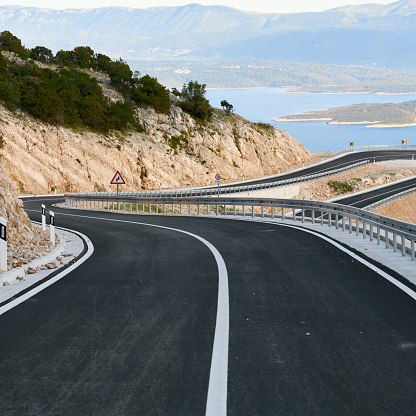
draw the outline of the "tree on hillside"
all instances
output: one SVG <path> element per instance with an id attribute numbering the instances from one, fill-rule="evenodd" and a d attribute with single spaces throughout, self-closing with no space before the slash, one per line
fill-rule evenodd
<path id="1" fill-rule="evenodd" d="M 72 57 L 73 52 L 72 51 L 68 51 L 60 50 L 56 53 L 54 60 L 57 63 L 66 66 L 73 66 L 73 55 Z"/>
<path id="2" fill-rule="evenodd" d="M 146 75 L 142 77 L 135 80 L 136 87 L 129 92 L 130 98 L 137 104 L 143 103 L 152 105 L 157 112 L 163 113 L 167 113 L 171 107 L 170 100 L 169 91 L 161 84 L 156 80 L 158 79 L 153 77 Z"/>
<path id="3" fill-rule="evenodd" d="M 74 62 L 78 67 L 83 68 L 90 68 L 94 66 L 95 62 L 94 55 L 94 51 L 88 46 L 78 46 L 80 47 L 75 47 L 72 53 L 72 58 Z"/>
<path id="4" fill-rule="evenodd" d="M 31 49 L 30 52 L 30 57 L 35 60 L 42 62 L 51 62 L 53 59 L 53 54 L 51 50 L 45 47 L 41 46 L 35 46 L 37 47 Z"/>
<path id="5" fill-rule="evenodd" d="M 106 72 L 108 73 L 112 62 L 111 58 L 103 54 L 99 53 L 95 55 L 95 61 L 94 65 L 95 69 Z"/>
<path id="6" fill-rule="evenodd" d="M 221 103 L 222 108 L 225 110 L 228 115 L 232 113 L 234 109 L 232 104 L 228 103 L 228 101 L 224 100 L 222 100 Z"/>
<path id="7" fill-rule="evenodd" d="M 22 45 L 21 40 L 8 31 L 4 31 L 0 33 L 0 49 L 8 51 L 13 52 L 17 54 L 23 50 L 24 49 Z"/>
<path id="8" fill-rule="evenodd" d="M 110 62 L 107 71 L 113 85 L 122 89 L 128 86 L 131 82 L 133 75 L 133 73 L 130 68 L 128 64 L 120 58 L 120 59 L 116 61 Z"/>
<path id="9" fill-rule="evenodd" d="M 203 120 L 210 119 L 213 113 L 213 110 L 208 101 L 205 97 L 206 91 L 206 84 L 200 84 L 196 81 L 190 81 L 188 84 L 184 84 L 181 93 L 181 97 L 185 100 L 179 104 L 184 110 L 197 117 Z"/>

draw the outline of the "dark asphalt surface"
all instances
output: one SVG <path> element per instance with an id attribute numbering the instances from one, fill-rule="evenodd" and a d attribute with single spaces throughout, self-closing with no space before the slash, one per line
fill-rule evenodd
<path id="1" fill-rule="evenodd" d="M 416 178 L 413 177 L 406 180 L 398 183 L 393 183 L 389 185 L 385 186 L 381 189 L 371 189 L 362 194 L 346 196 L 346 197 L 338 199 L 336 202 L 346 205 L 351 205 L 358 208 L 362 208 L 406 190 L 416 187 Z"/>
<path id="2" fill-rule="evenodd" d="M 187 230 L 208 240 L 219 250 L 227 265 L 230 289 L 230 319 L 228 405 L 228 416 L 315 415 L 414 415 L 416 406 L 416 303 L 389 282 L 321 239 L 301 231 L 266 224 L 203 218 L 124 215 L 56 209 L 56 225 L 76 229 L 90 237 L 95 247 L 94 255 L 80 267 L 57 283 L 0 317 L 1 396 L 0 414 L 18 416 L 34 415 L 119 416 L 136 415 L 191 416 L 204 415 L 215 324 L 218 276 L 214 257 L 203 244 L 184 234 L 145 226 L 61 215 L 70 214 L 151 223 Z M 25 208 L 40 210 L 41 200 L 25 201 Z M 29 212 L 33 219 L 39 220 L 39 215 Z"/>
<path id="3" fill-rule="evenodd" d="M 332 159 L 316 166 L 307 167 L 299 171 L 291 172 L 262 179 L 246 182 L 241 182 L 234 184 L 224 184 L 219 187 L 230 187 L 265 183 L 296 178 L 300 176 L 305 176 L 337 169 L 366 160 L 380 162 L 390 160 L 410 160 L 416 156 L 416 150 L 379 150 L 375 151 L 351 152 L 340 158 Z"/>

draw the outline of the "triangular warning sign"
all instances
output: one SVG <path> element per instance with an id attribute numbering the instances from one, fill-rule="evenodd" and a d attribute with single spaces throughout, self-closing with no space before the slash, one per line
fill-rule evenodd
<path id="1" fill-rule="evenodd" d="M 125 184 L 125 182 L 121 175 L 119 171 L 117 171 L 112 180 L 110 183 L 111 184 Z"/>

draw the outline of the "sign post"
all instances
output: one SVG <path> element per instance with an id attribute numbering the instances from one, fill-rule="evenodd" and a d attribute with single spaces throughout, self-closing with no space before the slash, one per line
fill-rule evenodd
<path id="1" fill-rule="evenodd" d="M 221 177 L 219 174 L 216 174 L 215 177 L 216 180 L 215 181 L 218 185 L 218 198 L 220 195 L 220 188 L 219 188 L 221 180 L 220 181 Z"/>
<path id="2" fill-rule="evenodd" d="M 42 213 L 42 228 L 45 232 L 46 228 L 46 220 L 45 209 L 45 205 L 43 204 L 41 205 Z"/>
<path id="3" fill-rule="evenodd" d="M 54 212 L 52 211 L 50 211 L 50 241 L 52 245 L 55 245 L 55 237 L 54 216 Z"/>
<path id="4" fill-rule="evenodd" d="M 5 271 L 7 271 L 7 220 L 1 217 L 0 218 L 0 270 Z"/>
<path id="5" fill-rule="evenodd" d="M 119 185 L 121 184 L 125 184 L 125 182 L 121 175 L 119 171 L 117 171 L 112 180 L 110 183 L 110 187 L 112 184 L 116 184 L 117 186 L 117 197 L 118 199 L 119 191 Z M 117 202 L 117 208 L 119 211 L 119 202 Z"/>

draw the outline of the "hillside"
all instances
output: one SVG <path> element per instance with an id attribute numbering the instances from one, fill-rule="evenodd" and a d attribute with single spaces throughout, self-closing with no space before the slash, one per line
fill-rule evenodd
<path id="1" fill-rule="evenodd" d="M 114 58 L 121 57 L 126 60 L 175 61 L 182 59 L 201 61 L 250 60 L 272 60 L 343 65 L 363 65 L 383 67 L 416 68 L 416 55 L 409 52 L 416 47 L 416 5 L 414 0 L 400 0 L 387 5 L 369 4 L 341 7 L 317 13 L 250 13 L 223 6 L 204 6 L 193 4 L 177 7 L 155 7 L 144 9 L 117 7 L 77 10 L 60 10 L 14 6 L 0 6 L 0 30 L 9 30 L 26 40 L 28 47 L 43 45 L 55 51 L 70 49 L 78 45 L 88 45 Z"/>
<path id="2" fill-rule="evenodd" d="M 206 185 L 207 179 L 211 183 L 216 173 L 220 173 L 223 179 L 234 179 L 275 173 L 279 167 L 283 170 L 310 158 L 309 152 L 289 135 L 269 125 L 251 123 L 228 111 L 213 109 L 205 97 L 205 85 L 192 82 L 172 94 L 154 78 L 147 75 L 141 77 L 133 73 L 123 60 L 114 61 L 88 47 L 77 47 L 70 51 L 61 51 L 55 55 L 45 47 L 25 48 L 19 39 L 7 31 L 0 32 L 0 44 L 4 50 L 0 55 L 0 97 L 4 105 L 0 107 L 0 143 L 1 161 L 19 193 L 48 193 L 57 186 L 58 192 L 79 191 L 106 191 L 115 172 L 119 169 L 127 182 L 126 189 L 154 189 L 192 185 Z"/>
<path id="3" fill-rule="evenodd" d="M 21 112 L 13 113 L 0 106 L 0 134 L 2 138 L 1 162 L 19 193 L 48 193 L 56 184 L 58 192 L 97 191 L 108 191 L 110 182 L 117 169 L 121 172 L 126 182 L 122 190 L 159 189 L 161 182 L 163 188 L 191 185 L 206 185 L 208 179 L 212 185 L 216 173 L 220 173 L 223 179 L 241 179 L 244 173 L 246 177 L 274 174 L 279 168 L 283 171 L 310 158 L 310 153 L 293 138 L 286 133 L 267 126 L 263 127 L 247 121 L 236 115 L 227 115 L 221 110 L 216 110 L 212 120 L 203 126 L 178 107 L 172 106 L 168 114 L 158 114 L 152 109 L 137 109 L 140 120 L 146 128 L 146 132 L 131 131 L 102 134 L 85 130 L 79 131 L 69 128 L 42 123 Z"/>
<path id="4" fill-rule="evenodd" d="M 337 107 L 325 110 L 304 113 L 283 117 L 274 121 L 298 121 L 325 120 L 329 121 L 329 124 L 372 124 L 367 127 L 395 127 L 416 125 L 416 100 L 400 103 L 392 103 L 380 104 L 368 103 Z"/>

